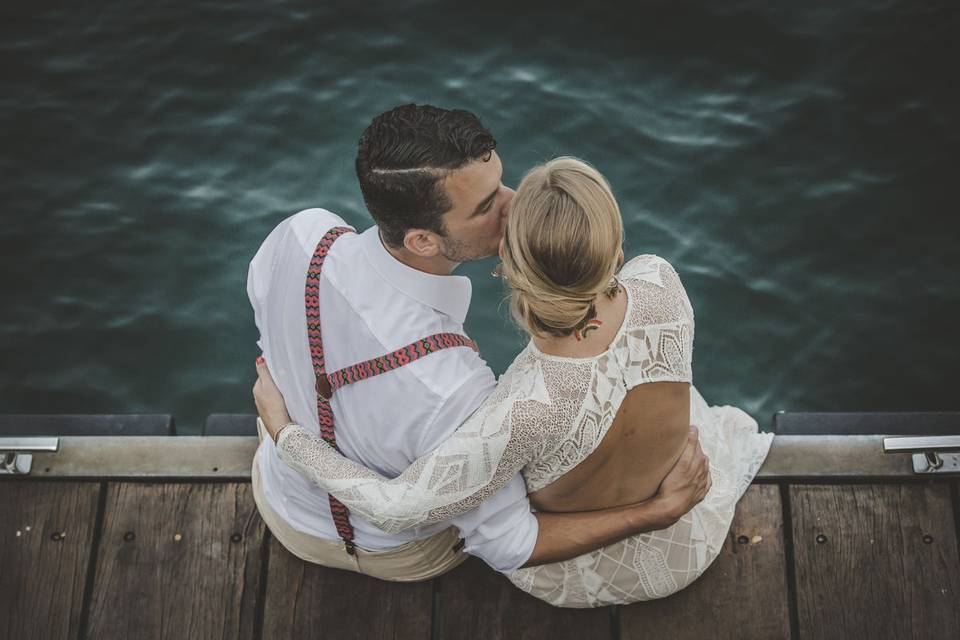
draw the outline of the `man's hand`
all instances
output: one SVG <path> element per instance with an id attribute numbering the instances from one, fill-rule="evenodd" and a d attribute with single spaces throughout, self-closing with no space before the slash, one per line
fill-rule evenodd
<path id="1" fill-rule="evenodd" d="M 276 442 L 277 436 L 284 426 L 291 422 L 283 397 L 270 374 L 265 361 L 261 356 L 256 359 L 256 367 L 258 378 L 253 387 L 253 394 L 258 413 L 272 439 Z"/>
<path id="2" fill-rule="evenodd" d="M 706 496 L 712 485 L 708 461 L 700 446 L 697 427 L 691 426 L 686 445 L 679 459 L 661 483 L 657 493 L 651 500 L 657 502 L 662 509 L 665 526 L 670 526 L 688 512 Z"/>

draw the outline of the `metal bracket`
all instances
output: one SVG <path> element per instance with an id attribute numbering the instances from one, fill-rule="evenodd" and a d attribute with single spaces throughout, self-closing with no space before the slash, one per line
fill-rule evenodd
<path id="1" fill-rule="evenodd" d="M 917 437 L 884 438 L 884 453 L 901 452 L 910 452 L 915 454 L 911 457 L 915 474 L 929 474 L 960 475 L 960 436 L 923 436 Z"/>
<path id="2" fill-rule="evenodd" d="M 33 454 L 27 452 L 50 451 L 57 451 L 59 447 L 59 438 L 53 437 L 13 437 L 11 438 L 0 438 L 0 475 L 25 475 L 31 473 Z"/>
<path id="3" fill-rule="evenodd" d="M 912 455 L 914 472 L 918 474 L 960 474 L 960 454 L 942 454 L 935 452 L 928 452 L 923 454 L 916 454 Z"/>

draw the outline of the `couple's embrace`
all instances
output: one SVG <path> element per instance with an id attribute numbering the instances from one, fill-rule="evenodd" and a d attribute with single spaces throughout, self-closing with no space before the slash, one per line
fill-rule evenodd
<path id="1" fill-rule="evenodd" d="M 766 457 L 773 435 L 758 433 L 755 421 L 735 407 L 709 407 L 692 385 L 693 311 L 677 273 L 666 260 L 650 254 L 624 260 L 620 209 L 603 175 L 579 159 L 562 157 L 530 169 L 515 192 L 504 186 L 494 138 L 470 112 L 407 104 L 376 117 L 361 138 L 355 165 L 364 201 L 377 225 L 358 234 L 330 211 L 312 208 L 289 217 L 272 231 L 251 262 L 247 284 L 263 352 L 254 389 L 261 442 L 251 470 L 255 499 L 269 529 L 287 549 L 305 560 L 391 580 L 424 580 L 450 570 L 470 554 L 476 554 L 526 592 L 557 606 L 591 607 L 653 599 L 675 593 L 697 578 L 720 552 L 738 501 Z M 532 338 L 497 382 L 462 327 L 472 293 L 469 279 L 451 274 L 459 263 L 499 254 L 498 272 L 508 288 L 513 317 Z"/>

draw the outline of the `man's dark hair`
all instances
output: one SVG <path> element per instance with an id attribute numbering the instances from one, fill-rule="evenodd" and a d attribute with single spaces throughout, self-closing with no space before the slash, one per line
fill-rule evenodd
<path id="1" fill-rule="evenodd" d="M 410 104 L 397 107 L 376 117 L 362 135 L 358 147 L 356 170 L 365 204 L 379 228 L 385 242 L 396 247 L 402 247 L 404 236 L 409 229 L 423 229 L 446 235 L 441 216 L 453 206 L 441 182 L 449 173 L 477 159 L 488 160 L 497 142 L 475 115 L 465 110 L 449 110 L 427 105 Z"/>

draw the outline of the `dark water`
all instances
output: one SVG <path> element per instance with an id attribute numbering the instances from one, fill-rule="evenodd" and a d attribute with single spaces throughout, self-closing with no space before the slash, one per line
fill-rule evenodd
<path id="1" fill-rule="evenodd" d="M 208 412 L 251 412 L 255 330 L 245 293 L 245 267 L 263 237 L 280 219 L 306 206 L 325 206 L 362 228 L 369 224 L 351 168 L 356 141 L 372 116 L 398 103 L 414 101 L 473 109 L 496 134 L 510 184 L 534 163 L 562 153 L 583 156 L 608 176 L 621 203 L 627 230 L 627 253 L 656 252 L 677 265 L 697 312 L 695 379 L 708 401 L 742 406 L 766 426 L 775 410 L 957 410 L 952 379 L 960 353 L 955 327 L 960 316 L 960 253 L 956 246 L 960 96 L 955 65 L 960 56 L 957 2 L 755 3 L 590 4 L 577 11 L 479 3 L 454 10 L 439 2 L 345 3 L 131 3 L 0 10 L 0 176 L 0 292 L 0 412 L 173 412 L 182 432 L 196 432 Z M 509 323 L 489 261 L 462 269 L 474 279 L 475 295 L 468 327 L 499 374 L 525 340 Z"/>

